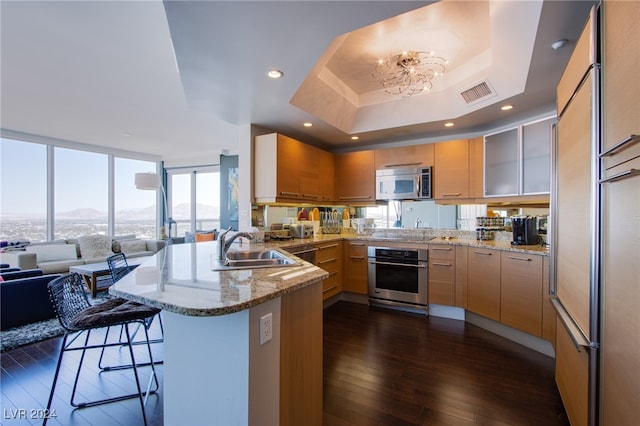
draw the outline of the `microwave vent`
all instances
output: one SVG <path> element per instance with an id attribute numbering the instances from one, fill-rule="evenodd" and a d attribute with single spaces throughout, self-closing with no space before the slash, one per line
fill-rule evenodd
<path id="1" fill-rule="evenodd" d="M 472 87 L 461 92 L 460 93 L 463 98 L 467 104 L 471 104 L 484 98 L 489 97 L 496 96 L 492 89 L 489 85 L 487 81 L 484 81 Z"/>

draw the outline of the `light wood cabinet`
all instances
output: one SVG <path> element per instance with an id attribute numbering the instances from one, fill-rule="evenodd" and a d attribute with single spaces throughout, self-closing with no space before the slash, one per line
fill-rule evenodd
<path id="1" fill-rule="evenodd" d="M 335 200 L 335 165 L 334 156 L 332 153 L 316 148 L 315 154 L 317 155 L 318 173 L 318 189 L 319 201 L 323 203 L 332 202 Z"/>
<path id="2" fill-rule="evenodd" d="M 550 287 L 550 261 L 549 256 L 543 256 L 543 263 L 542 285 L 543 303 L 543 309 L 542 338 L 550 342 L 555 348 L 556 340 L 556 312 L 551 302 Z"/>
<path id="3" fill-rule="evenodd" d="M 429 269 L 428 282 L 428 303 L 454 306 L 455 302 L 456 252 L 454 245 L 429 245 L 429 250 L 428 265 Z"/>
<path id="4" fill-rule="evenodd" d="M 500 321 L 500 289 L 501 285 L 500 268 L 500 251 L 492 249 L 488 249 L 473 247 L 469 248 L 468 258 L 467 309 L 473 312 L 496 321 Z"/>
<path id="5" fill-rule="evenodd" d="M 362 294 L 368 294 L 368 270 L 367 243 L 362 241 L 345 241 L 345 256 L 343 285 L 343 289 L 350 292 Z"/>
<path id="6" fill-rule="evenodd" d="M 465 139 L 461 140 L 451 141 L 434 144 L 434 149 L 435 161 L 433 173 L 433 197 L 437 199 L 452 200 L 469 198 L 469 174 L 470 170 L 469 165 L 470 154 L 469 147 L 469 140 Z"/>
<path id="7" fill-rule="evenodd" d="M 336 202 L 352 205 L 370 205 L 375 203 L 375 182 L 374 151 L 370 150 L 338 154 L 335 155 L 335 172 Z"/>
<path id="8" fill-rule="evenodd" d="M 434 165 L 434 144 L 422 144 L 402 147 L 379 149 L 375 151 L 375 170 L 389 168 L 416 167 L 426 167 Z"/>
<path id="9" fill-rule="evenodd" d="M 465 246 L 456 246 L 456 262 L 455 285 L 455 306 L 467 309 L 468 264 L 468 257 L 469 247 Z"/>
<path id="10" fill-rule="evenodd" d="M 556 363 L 555 380 L 561 395 L 564 406 L 571 425 L 587 425 L 588 411 L 589 353 L 582 347 L 579 351 L 574 344 L 569 333 L 560 320 L 558 320 L 557 325 L 556 358 Z"/>
<path id="11" fill-rule="evenodd" d="M 316 265 L 329 273 L 329 277 L 323 281 L 323 301 L 341 292 L 342 291 L 343 247 L 342 241 L 332 241 L 324 243 L 318 243 L 314 246 L 317 250 L 316 255 Z"/>
<path id="12" fill-rule="evenodd" d="M 542 256 L 506 251 L 502 251 L 501 256 L 500 322 L 538 337 L 542 337 L 543 294 L 542 295 L 543 267 Z"/>

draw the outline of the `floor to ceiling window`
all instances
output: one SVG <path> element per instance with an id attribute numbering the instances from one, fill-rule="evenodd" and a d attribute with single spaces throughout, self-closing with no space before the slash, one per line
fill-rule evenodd
<path id="1" fill-rule="evenodd" d="M 193 232 L 201 230 L 207 231 L 220 228 L 220 175 L 218 165 L 192 168 L 182 168 L 168 170 L 168 184 L 170 217 L 175 221 L 175 235 L 179 237 L 185 236 L 185 232 Z"/>
<path id="2" fill-rule="evenodd" d="M 157 227 L 158 202 L 162 203 L 157 191 L 136 190 L 134 176 L 136 172 L 157 172 L 158 161 L 143 159 L 148 156 L 132 153 L 130 158 L 120 151 L 116 153 L 105 149 L 97 153 L 95 147 L 80 148 L 80 144 L 61 141 L 50 141 L 46 138 L 30 136 L 24 139 L 3 137 L 0 141 L 0 240 L 40 242 L 55 239 L 76 238 L 80 236 L 93 234 L 114 235 L 134 234 L 141 238 L 154 238 L 158 236 Z"/>

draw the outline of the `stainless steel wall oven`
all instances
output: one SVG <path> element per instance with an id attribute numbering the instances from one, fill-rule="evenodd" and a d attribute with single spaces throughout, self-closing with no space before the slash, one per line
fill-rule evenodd
<path id="1" fill-rule="evenodd" d="M 428 303 L 428 249 L 380 247 L 368 246 L 368 275 L 369 299 L 371 303 L 376 304 L 406 305 L 419 308 L 426 307 Z"/>

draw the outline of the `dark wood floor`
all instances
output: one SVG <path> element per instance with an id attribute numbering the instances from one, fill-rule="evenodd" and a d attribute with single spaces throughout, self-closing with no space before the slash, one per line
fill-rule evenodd
<path id="1" fill-rule="evenodd" d="M 346 302 L 340 302 L 325 310 L 324 331 L 324 425 L 457 425 L 475 424 L 492 425 L 569 425 L 553 379 L 554 360 L 550 358 L 464 322 L 384 310 Z M 41 424 L 37 410 L 45 407 L 53 375 L 60 338 L 48 340 L 0 354 L 2 396 L 0 425 Z M 63 368 L 54 403 L 57 417 L 48 424 L 83 425 L 132 425 L 143 423 L 138 402 L 134 400 L 77 410 L 72 410 L 68 403 L 74 372 L 71 356 Z M 96 354 L 86 364 L 92 368 L 83 375 L 81 394 L 91 398 L 102 395 L 104 389 L 116 391 L 130 382 L 130 371 L 96 374 Z M 162 388 L 158 394 L 150 397 L 146 411 L 150 425 L 162 425 Z M 155 345 L 154 356 L 162 359 L 161 345 Z M 26 419 L 19 419 L 21 410 L 26 410 Z M 157 370 L 162 385 L 162 365 Z M 114 363 L 119 359 L 116 353 L 110 358 Z"/>

